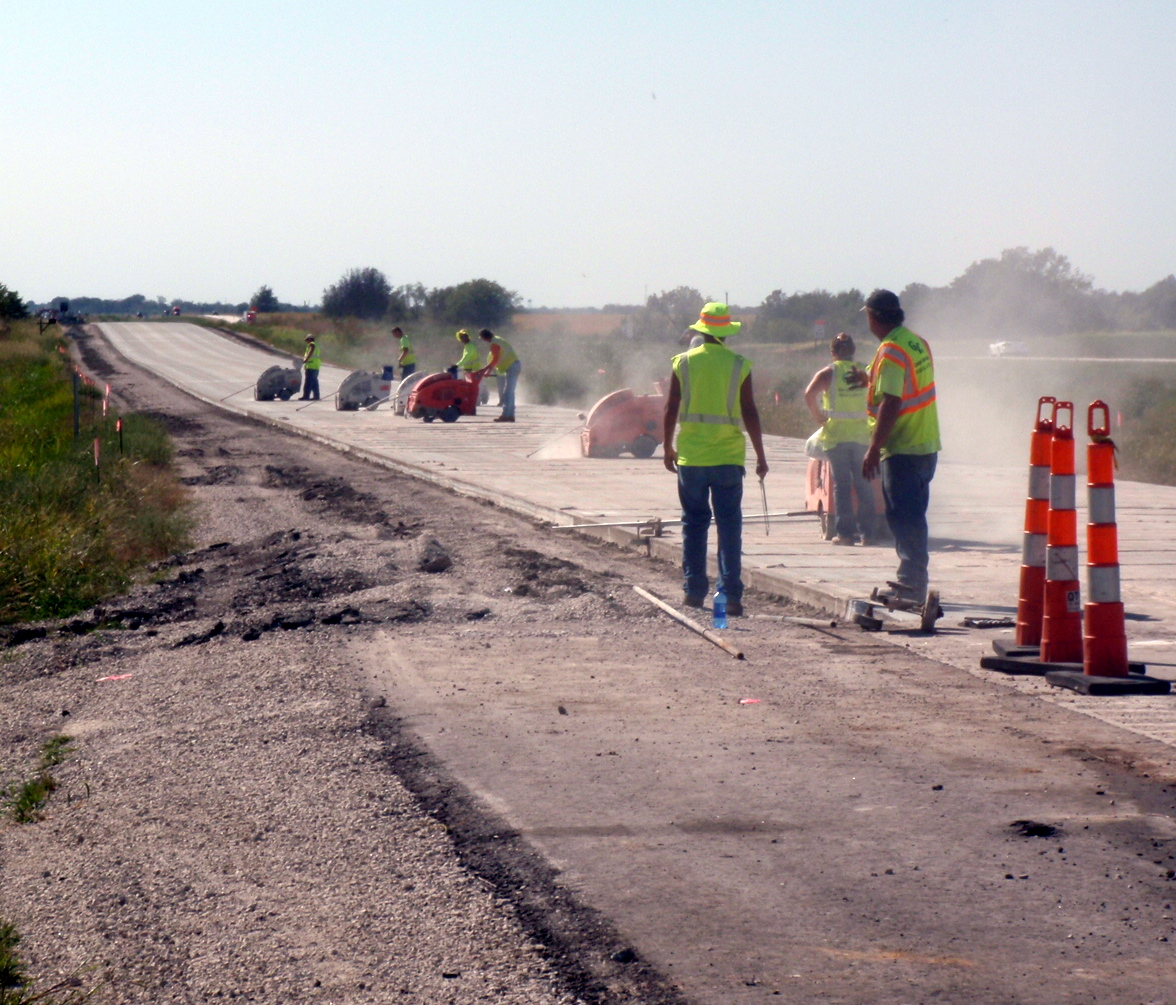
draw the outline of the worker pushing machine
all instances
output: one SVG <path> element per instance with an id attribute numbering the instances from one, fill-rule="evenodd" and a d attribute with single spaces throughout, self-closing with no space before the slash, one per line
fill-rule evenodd
<path id="1" fill-rule="evenodd" d="M 703 607 L 709 586 L 706 558 L 709 526 L 713 515 L 718 537 L 718 576 L 715 589 L 727 597 L 727 615 L 736 616 L 743 614 L 741 567 L 743 477 L 746 457 L 745 428 L 756 455 L 756 473 L 762 480 L 768 472 L 759 417 L 753 397 L 750 362 L 727 348 L 724 339 L 740 330 L 741 323 L 732 321 L 727 304 L 712 301 L 703 307 L 698 322 L 689 327 L 703 335 L 702 344 L 674 357 L 664 416 L 664 461 L 666 469 L 677 474 L 679 495 L 683 513 L 683 542 L 684 604 L 690 607 Z M 675 446 L 675 427 L 679 427 Z"/>
<path id="2" fill-rule="evenodd" d="M 879 288 L 868 297 L 864 308 L 870 331 L 880 342 L 869 371 L 868 407 L 876 422 L 862 465 L 863 476 L 870 480 L 881 474 L 887 521 L 894 537 L 899 563 L 895 581 L 878 595 L 922 604 L 926 598 L 929 582 L 928 526 L 926 517 L 929 501 L 929 491 L 941 446 L 932 355 L 927 342 L 904 326 L 905 314 L 895 293 Z"/>
<path id="3" fill-rule="evenodd" d="M 469 332 L 465 329 L 461 329 L 456 333 L 456 337 L 462 347 L 461 356 L 455 365 L 462 375 L 468 378 L 483 367 L 477 347 L 472 341 Z"/>
<path id="4" fill-rule="evenodd" d="M 853 361 L 856 347 L 852 337 L 842 331 L 831 342 L 832 363 L 816 373 L 804 393 L 805 403 L 821 428 L 817 439 L 830 465 L 832 473 L 835 532 L 832 544 L 852 546 L 858 538 L 864 546 L 871 543 L 875 532 L 875 512 L 873 488 L 862 475 L 862 466 L 871 432 L 867 405 L 868 375 Z M 853 504 L 855 491 L 858 503 L 856 515 Z"/>
<path id="5" fill-rule="evenodd" d="M 401 380 L 405 379 L 416 371 L 416 358 L 411 342 L 400 327 L 394 327 L 391 333 L 398 341 L 400 350 L 397 363 L 401 368 Z"/>
<path id="6" fill-rule="evenodd" d="M 496 422 L 515 423 L 515 405 L 517 384 L 521 370 L 521 361 L 509 342 L 488 329 L 482 329 L 478 336 L 489 345 L 489 360 L 481 372 L 484 376 L 492 372 L 505 379 L 502 387 L 501 396 L 502 414 L 492 421 Z"/>
<path id="7" fill-rule="evenodd" d="M 306 346 L 302 362 L 304 377 L 303 391 L 300 400 L 320 400 L 319 380 L 321 365 L 321 354 L 314 336 L 308 333 L 304 340 Z"/>

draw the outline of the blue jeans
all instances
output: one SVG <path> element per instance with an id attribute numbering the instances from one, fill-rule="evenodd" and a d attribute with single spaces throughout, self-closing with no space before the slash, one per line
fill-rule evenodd
<path id="1" fill-rule="evenodd" d="M 858 533 L 866 539 L 874 535 L 875 519 L 874 493 L 873 486 L 862 476 L 862 463 L 867 449 L 865 444 L 847 442 L 825 449 L 832 470 L 833 488 L 833 508 L 835 516 L 835 531 L 838 536 L 852 538 Z M 853 500 L 856 490 L 858 503 L 856 521 Z"/>
<path id="2" fill-rule="evenodd" d="M 401 368 L 401 380 L 403 380 L 412 374 L 416 372 L 417 367 L 415 363 L 410 363 L 408 364 L 404 364 Z"/>
<path id="3" fill-rule="evenodd" d="M 304 370 L 304 382 L 302 396 L 302 400 L 320 400 L 319 377 L 320 370 L 308 368 Z"/>
<path id="4" fill-rule="evenodd" d="M 704 598 L 708 592 L 707 555 L 707 537 L 713 511 L 718 540 L 718 577 L 715 590 L 722 590 L 731 601 L 741 601 L 743 590 L 741 567 L 742 500 L 744 469 L 742 465 L 721 465 L 717 466 L 678 466 L 678 486 L 683 515 L 683 552 L 684 592 L 691 597 Z"/>
<path id="5" fill-rule="evenodd" d="M 521 361 L 516 359 L 506 371 L 503 390 L 501 394 L 502 402 L 502 416 L 514 418 L 515 414 L 515 402 L 517 385 L 521 371 Z"/>
<path id="6" fill-rule="evenodd" d="M 881 474 L 887 521 L 894 537 L 899 563 L 896 581 L 921 598 L 925 595 L 929 582 L 928 526 L 926 517 L 929 501 L 929 488 L 937 466 L 937 453 L 924 455 L 892 455 L 881 460 Z"/>

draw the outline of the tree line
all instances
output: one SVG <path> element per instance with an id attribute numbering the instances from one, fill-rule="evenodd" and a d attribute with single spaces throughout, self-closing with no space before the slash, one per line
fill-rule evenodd
<path id="1" fill-rule="evenodd" d="M 913 282 L 898 292 L 909 320 L 939 334 L 1056 335 L 1103 331 L 1176 330 L 1176 275 L 1170 275 L 1141 292 L 1112 292 L 1095 288 L 1092 280 L 1052 247 L 1033 251 L 1020 247 L 1003 251 L 999 257 L 976 261 L 946 286 L 936 287 Z M 749 337 L 763 341 L 799 342 L 813 339 L 817 332 L 860 331 L 865 327 L 861 315 L 865 294 L 857 288 L 834 292 L 821 289 L 787 294 L 777 288 L 755 308 L 732 307 L 733 313 L 755 314 L 747 330 Z M 701 306 L 712 298 L 689 286 L 649 296 L 644 306 L 636 312 L 632 329 L 635 337 L 676 337 L 697 318 Z"/>

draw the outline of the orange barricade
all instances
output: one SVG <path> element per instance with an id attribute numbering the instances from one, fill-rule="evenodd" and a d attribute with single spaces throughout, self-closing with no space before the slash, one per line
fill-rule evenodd
<path id="1" fill-rule="evenodd" d="M 1083 659 L 1082 614 L 1078 564 L 1075 464 L 1075 447 L 1073 437 L 1073 403 L 1058 400 L 1053 406 L 1053 428 L 1051 450 L 1050 501 L 1048 519 L 1046 569 L 1042 631 L 1041 661 L 1051 663 L 1081 663 Z"/>
<path id="2" fill-rule="evenodd" d="M 1037 646 L 1041 644 L 1044 595 L 1046 574 L 1046 558 L 1050 489 L 1050 479 L 1054 397 L 1044 396 L 1039 399 L 1035 424 L 1031 440 L 1028 492 L 1025 509 L 1022 561 L 1016 624 L 1016 643 L 1020 646 Z"/>
<path id="3" fill-rule="evenodd" d="M 1088 602 L 1085 608 L 1084 655 L 1084 674 L 1107 677 L 1126 677 L 1129 673 L 1124 606 L 1121 601 L 1114 482 L 1115 446 L 1110 437 L 1109 408 L 1102 400 L 1095 400 L 1088 409 L 1088 432 L 1092 442 L 1087 447 L 1089 519 L 1087 530 L 1087 564 Z"/>

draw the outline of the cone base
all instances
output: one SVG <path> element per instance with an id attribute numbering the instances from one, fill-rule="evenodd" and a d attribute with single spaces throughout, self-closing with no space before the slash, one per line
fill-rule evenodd
<path id="1" fill-rule="evenodd" d="M 1047 682 L 1052 686 L 1069 689 L 1090 696 L 1137 695 L 1166 695 L 1170 693 L 1171 685 L 1169 681 L 1151 677 L 1143 674 L 1130 674 L 1125 677 L 1105 677 L 1086 674 L 1079 669 L 1068 670 L 1050 670 L 1045 675 Z"/>

